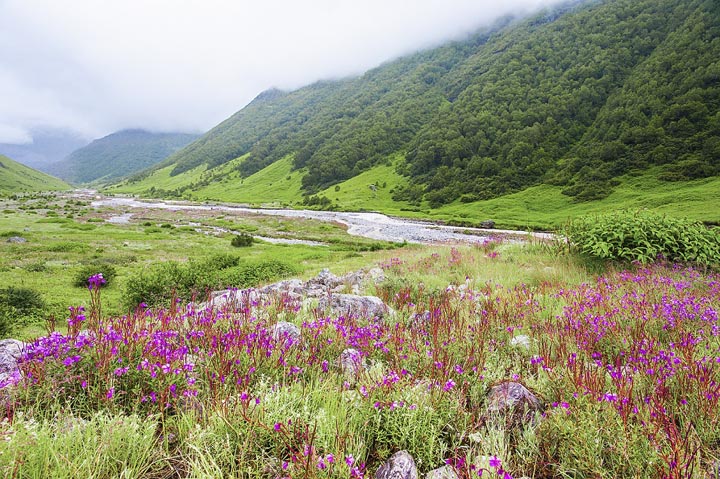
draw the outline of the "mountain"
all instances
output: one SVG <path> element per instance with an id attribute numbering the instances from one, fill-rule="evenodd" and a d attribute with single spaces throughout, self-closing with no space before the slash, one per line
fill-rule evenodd
<path id="1" fill-rule="evenodd" d="M 51 166 L 50 170 L 63 179 L 75 183 L 88 183 L 96 181 L 113 181 L 152 166 L 197 139 L 199 135 L 183 133 L 155 133 L 138 129 L 130 129 L 117 132 L 93 141 L 88 145 L 74 151 L 61 161 Z"/>
<path id="2" fill-rule="evenodd" d="M 504 19 L 466 39 L 392 61 L 355 78 L 321 82 L 290 92 L 269 90 L 196 141 L 117 188 L 146 192 L 162 178 L 166 194 L 178 196 L 207 191 L 214 184 L 223 192 L 242 189 L 243 182 L 278 161 L 291 162 L 287 178 L 297 175 L 302 193 L 312 201 L 332 196 L 332 187 L 388 164 L 402 180 L 393 182 L 392 201 L 415 207 L 436 208 L 453 203 L 471 204 L 543 185 L 556 187 L 574 201 L 599 200 L 610 195 L 623 176 L 649 173 L 666 184 L 720 175 L 720 3 L 715 0 L 600 0 L 568 3 L 528 19 Z M 271 201 L 278 191 L 268 186 L 259 200 Z"/>
<path id="3" fill-rule="evenodd" d="M 30 131 L 33 141 L 27 144 L 16 144 L 0 143 L 0 154 L 5 155 L 27 166 L 46 172 L 49 166 L 60 161 L 72 152 L 88 144 L 89 140 L 78 133 L 66 130 L 47 128 L 37 128 Z"/>
<path id="4" fill-rule="evenodd" d="M 70 189 L 71 186 L 61 180 L 21 164 L 5 156 L 0 155 L 0 194 L 35 191 L 41 191 L 64 190 Z"/>

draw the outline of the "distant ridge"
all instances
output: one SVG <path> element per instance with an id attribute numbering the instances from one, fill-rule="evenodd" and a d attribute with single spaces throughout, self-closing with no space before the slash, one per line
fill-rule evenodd
<path id="1" fill-rule="evenodd" d="M 50 170 L 60 177 L 73 183 L 106 182 L 119 179 L 154 165 L 198 138 L 198 134 L 176 133 L 154 133 L 139 129 L 130 129 L 117 132 L 96 140 L 70 154 L 63 160 L 51 166 Z"/>

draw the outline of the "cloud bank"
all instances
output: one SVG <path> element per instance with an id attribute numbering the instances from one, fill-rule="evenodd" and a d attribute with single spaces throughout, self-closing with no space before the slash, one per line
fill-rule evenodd
<path id="1" fill-rule="evenodd" d="M 139 127 L 157 131 L 204 131 L 219 123 L 268 87 L 294 89 L 317 80 L 358 74 L 387 60 L 464 35 L 506 13 L 528 13 L 549 5 L 554 0 L 385 0 L 314 0 L 301 2 L 293 0 L 0 0 L 0 143 L 28 143 L 33 127 L 68 128 L 94 138 L 124 128 Z"/>

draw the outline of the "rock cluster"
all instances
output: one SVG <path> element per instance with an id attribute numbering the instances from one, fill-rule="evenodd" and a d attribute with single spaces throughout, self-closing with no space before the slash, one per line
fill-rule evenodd
<path id="1" fill-rule="evenodd" d="M 211 294 L 210 302 L 197 305 L 198 309 L 210 306 L 221 308 L 229 305 L 233 308 L 238 309 L 248 304 L 257 303 L 270 298 L 276 298 L 301 303 L 308 298 L 318 300 L 320 309 L 329 310 L 336 314 L 373 319 L 380 319 L 394 312 L 381 299 L 374 296 L 365 296 L 358 294 L 363 287 L 384 281 L 384 272 L 379 268 L 374 268 L 366 271 L 361 270 L 339 277 L 331 273 L 328 269 L 324 269 L 315 277 L 307 281 L 296 279 L 284 280 L 259 288 L 254 289 L 217 291 Z M 354 294 L 346 294 L 349 290 Z"/>

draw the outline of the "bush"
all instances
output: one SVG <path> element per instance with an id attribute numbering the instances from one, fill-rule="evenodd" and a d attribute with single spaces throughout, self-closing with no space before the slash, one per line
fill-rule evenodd
<path id="1" fill-rule="evenodd" d="M 0 338 L 6 337 L 16 325 L 35 321 L 40 318 L 45 310 L 46 304 L 40 293 L 30 288 L 7 287 L 9 288 L 0 289 Z"/>
<path id="2" fill-rule="evenodd" d="M 248 247 L 252 245 L 254 241 L 254 239 L 252 235 L 245 233 L 241 233 L 233 237 L 231 241 L 231 245 L 235 247 Z"/>
<path id="3" fill-rule="evenodd" d="M 276 260 L 271 260 L 241 263 L 238 257 L 231 255 L 216 255 L 202 261 L 190 261 L 186 263 L 168 262 L 153 265 L 128 279 L 125 292 L 125 302 L 128 307 L 134 307 L 143 302 L 149 305 L 168 305 L 174 296 L 187 300 L 198 297 L 202 300 L 208 291 L 232 287 L 245 287 L 254 286 L 262 282 L 278 279 L 295 273 L 296 269 L 290 264 Z"/>
<path id="4" fill-rule="evenodd" d="M 30 288 L 14 287 L 7 287 L 9 288 L 0 289 L 0 303 L 12 307 L 20 313 L 27 313 L 39 310 L 43 310 L 46 306 L 45 302 L 42 297 L 41 293 Z"/>
<path id="5" fill-rule="evenodd" d="M 571 222 L 564 228 L 564 233 L 573 248 L 581 254 L 592 258 L 609 261 L 649 263 L 661 259 L 677 262 L 696 264 L 716 269 L 720 264 L 720 232 L 716 229 L 710 229 L 697 222 L 673 218 L 645 211 L 636 212 L 619 212 L 608 214 L 582 217 Z"/>
<path id="6" fill-rule="evenodd" d="M 97 274 L 102 274 L 106 282 L 103 286 L 104 287 L 108 286 L 112 281 L 116 275 L 116 268 L 106 260 L 98 260 L 100 261 L 87 262 L 81 266 L 74 276 L 73 285 L 77 287 L 88 287 L 88 278 Z"/>

